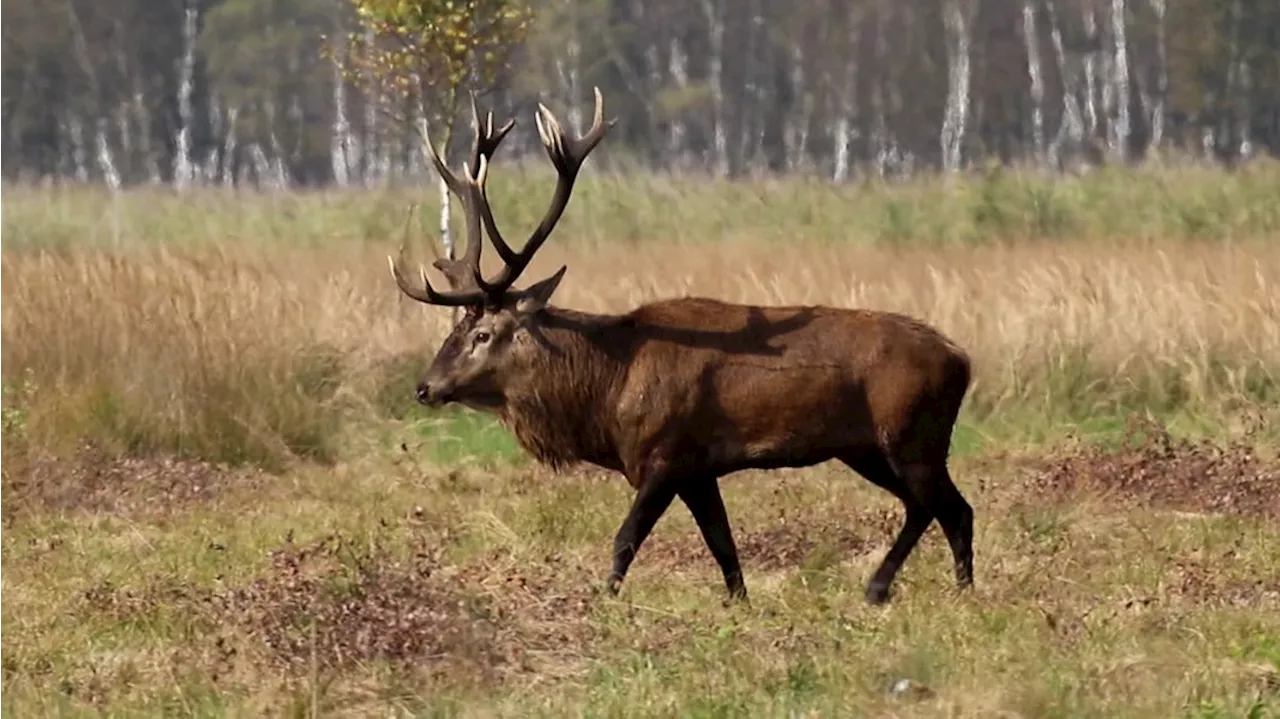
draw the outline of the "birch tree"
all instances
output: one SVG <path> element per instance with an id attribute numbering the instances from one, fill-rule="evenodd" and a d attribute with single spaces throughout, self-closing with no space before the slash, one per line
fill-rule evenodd
<path id="1" fill-rule="evenodd" d="M 1110 79 L 1115 106 L 1115 112 L 1111 122 L 1108 142 L 1112 155 L 1118 160 L 1122 161 L 1127 158 L 1130 129 L 1130 94 L 1127 35 L 1126 4 L 1125 0 L 1110 0 L 1111 21 L 1114 55 L 1111 66 L 1112 72 Z"/>
<path id="2" fill-rule="evenodd" d="M 962 0 L 944 0 L 943 17 L 946 41 L 948 76 L 946 108 L 940 135 L 943 168 L 950 173 L 960 169 L 965 128 L 969 105 L 970 69 L 970 42 L 968 18 L 962 7 Z"/>
<path id="3" fill-rule="evenodd" d="M 398 128 L 416 130 L 425 156 L 429 123 L 438 126 L 431 139 L 442 144 L 441 156 L 446 160 L 461 102 L 466 91 L 480 93 L 490 88 L 510 66 L 514 49 L 526 38 L 532 18 L 531 10 L 520 0 L 350 0 L 356 12 L 357 28 L 347 35 L 345 59 L 340 60 L 348 77 L 355 82 Z M 439 231 L 448 259 L 456 256 L 450 229 L 451 196 L 443 176 L 437 181 L 440 204 Z"/>
<path id="4" fill-rule="evenodd" d="M 1037 163 L 1043 163 L 1045 159 L 1044 114 L 1044 85 L 1035 14 L 1035 6 L 1032 0 L 1023 0 L 1022 5 L 1023 32 L 1026 51 L 1032 107 L 1032 141 Z"/>

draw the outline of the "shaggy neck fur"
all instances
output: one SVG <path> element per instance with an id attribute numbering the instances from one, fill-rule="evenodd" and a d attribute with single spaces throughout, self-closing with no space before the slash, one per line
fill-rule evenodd
<path id="1" fill-rule="evenodd" d="M 513 433 L 522 447 L 539 461 L 557 470 L 581 461 L 591 462 L 608 468 L 618 468 L 619 462 L 612 432 L 616 421 L 612 411 L 623 379 L 627 355 L 633 350 L 611 330 L 625 320 L 625 316 L 596 315 L 547 307 L 534 324 L 535 357 L 533 381 L 521 387 L 509 388 L 500 414 L 503 422 Z"/>

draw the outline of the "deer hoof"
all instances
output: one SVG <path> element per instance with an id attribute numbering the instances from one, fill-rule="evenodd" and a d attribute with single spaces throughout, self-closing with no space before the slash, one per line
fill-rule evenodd
<path id="1" fill-rule="evenodd" d="M 726 597 L 722 601 L 722 606 L 727 608 L 735 604 L 740 604 L 744 606 L 750 606 L 750 602 L 745 587 L 741 585 L 729 587 Z"/>
<path id="2" fill-rule="evenodd" d="M 875 606 L 887 603 L 890 597 L 890 590 L 887 584 L 872 583 L 868 586 L 865 596 L 867 602 L 871 605 Z"/>
<path id="3" fill-rule="evenodd" d="M 610 577 L 605 584 L 602 591 L 604 595 L 611 597 L 615 597 L 619 594 L 621 586 L 621 579 L 614 577 Z"/>

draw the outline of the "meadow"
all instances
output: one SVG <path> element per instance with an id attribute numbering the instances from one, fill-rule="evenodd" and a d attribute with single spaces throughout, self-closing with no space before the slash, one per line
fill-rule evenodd
<path id="1" fill-rule="evenodd" d="M 721 608 L 721 577 L 686 510 L 674 505 L 641 550 L 619 598 L 600 597 L 613 535 L 631 498 L 623 478 L 585 467 L 557 475 L 530 462 L 503 429 L 477 413 L 417 408 L 412 387 L 450 326 L 449 313 L 401 297 L 385 268 L 416 202 L 409 257 L 429 262 L 434 190 L 409 188 L 269 194 L 206 189 L 182 198 L 165 190 L 7 187 L 3 209 L 3 712 L 5 716 L 1010 716 L 1280 716 L 1280 201 L 1280 163 L 1262 161 L 1230 172 L 1196 166 L 1105 170 L 1057 180 L 1021 171 L 841 187 L 795 179 L 730 182 L 583 171 L 573 203 L 527 276 L 569 266 L 554 302 L 582 310 L 620 312 L 648 300 L 689 293 L 758 304 L 816 303 L 903 311 L 934 323 L 972 354 L 975 378 L 952 443 L 954 477 L 976 512 L 976 587 L 955 593 L 942 531 L 932 527 L 903 569 L 888 606 L 867 607 L 861 589 L 902 522 L 898 502 L 841 466 L 735 474 L 722 481 L 752 604 Z M 488 192 L 505 235 L 518 243 L 540 217 L 554 182 L 546 169 L 499 163 Z"/>

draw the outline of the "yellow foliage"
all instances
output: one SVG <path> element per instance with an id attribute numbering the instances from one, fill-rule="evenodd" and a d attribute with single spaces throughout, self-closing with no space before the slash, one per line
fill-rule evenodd
<path id="1" fill-rule="evenodd" d="M 532 9 L 522 0 L 348 0 L 354 5 L 360 30 L 347 36 L 347 55 L 342 67 L 346 76 L 386 100 L 395 101 L 424 96 L 434 91 L 456 92 L 473 76 L 480 85 L 489 84 L 509 63 L 510 51 L 525 40 L 532 20 Z"/>

